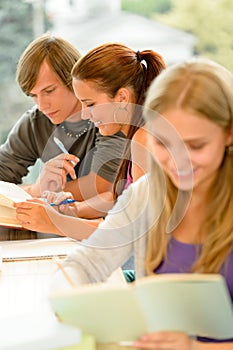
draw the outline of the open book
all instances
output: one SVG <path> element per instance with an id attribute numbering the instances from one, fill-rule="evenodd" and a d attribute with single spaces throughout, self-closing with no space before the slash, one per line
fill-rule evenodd
<path id="1" fill-rule="evenodd" d="M 165 274 L 148 277 L 131 284 L 112 286 L 102 284 L 79 286 L 69 290 L 53 292 L 49 297 L 50 302 L 54 311 L 63 322 L 80 327 L 83 331 L 94 336 L 98 342 L 114 342 L 135 340 L 147 332 L 164 331 L 169 330 L 186 332 L 193 336 L 202 336 L 221 339 L 233 338 L 233 313 L 231 299 L 223 277 L 217 274 Z"/>
<path id="2" fill-rule="evenodd" d="M 21 227 L 21 223 L 17 221 L 16 216 L 16 211 L 14 207 L 13 206 L 13 202 L 19 202 L 27 200 L 32 198 L 29 194 L 20 187 L 13 183 L 2 181 L 0 181 L 0 226 Z"/>

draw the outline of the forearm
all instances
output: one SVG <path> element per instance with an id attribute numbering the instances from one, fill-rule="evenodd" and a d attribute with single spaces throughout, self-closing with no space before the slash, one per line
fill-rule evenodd
<path id="1" fill-rule="evenodd" d="M 101 194 L 84 201 L 77 203 L 76 206 L 77 216 L 81 218 L 92 219 L 106 216 L 107 212 L 112 208 L 114 204 L 113 195 L 111 191 L 107 192 L 105 192 Z"/>
<path id="2" fill-rule="evenodd" d="M 32 198 L 41 198 L 44 191 L 42 188 L 41 188 L 39 179 L 37 179 L 37 181 L 33 184 L 24 184 L 20 185 L 27 193 L 31 195 Z"/>
<path id="3" fill-rule="evenodd" d="M 79 218 L 68 216 L 61 214 L 58 213 L 53 221 L 53 232 L 51 232 L 62 236 L 66 236 L 77 240 L 82 240 L 87 238 L 93 233 L 100 223 L 100 220 L 96 219 L 96 220 L 87 220 Z"/>
<path id="4" fill-rule="evenodd" d="M 45 233 L 49 233 L 56 234 L 62 236 L 67 236 L 79 240 L 85 239 L 91 235 L 99 224 L 101 220 L 87 220 L 75 217 L 62 214 L 49 205 L 44 203 L 38 199 L 34 199 L 24 202 L 18 202 L 13 204 L 16 209 L 16 217 L 20 222 L 23 227 L 30 230 Z"/>
<path id="5" fill-rule="evenodd" d="M 29 194 L 34 198 L 40 197 L 40 193 L 38 191 L 37 192 L 35 187 L 34 184 L 23 184 L 25 185 L 20 185 L 20 187 L 21 187 Z"/>
<path id="6" fill-rule="evenodd" d="M 78 201 L 85 201 L 106 192 L 111 192 L 112 190 L 112 183 L 99 176 L 93 172 L 92 172 L 85 176 L 81 177 L 75 180 L 67 182 L 65 188 L 63 188 L 63 191 L 67 192 L 71 192 L 74 198 Z"/>

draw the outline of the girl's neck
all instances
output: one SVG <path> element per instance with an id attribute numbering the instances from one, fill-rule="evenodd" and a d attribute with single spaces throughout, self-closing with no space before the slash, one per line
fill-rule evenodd
<path id="1" fill-rule="evenodd" d="M 120 130 L 125 136 L 127 136 L 130 126 L 131 125 L 126 124 L 122 124 L 122 126 Z"/>
<path id="2" fill-rule="evenodd" d="M 191 201 L 187 210 L 182 220 L 173 232 L 173 236 L 179 241 L 184 243 L 195 244 L 201 244 L 203 240 L 203 236 L 204 234 L 203 229 L 203 225 L 205 218 L 205 214 L 206 202 L 203 197 L 197 196 L 193 193 Z"/>

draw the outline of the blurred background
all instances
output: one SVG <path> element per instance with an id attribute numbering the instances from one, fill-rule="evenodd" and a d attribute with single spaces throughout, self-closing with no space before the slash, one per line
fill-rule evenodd
<path id="1" fill-rule="evenodd" d="M 210 58 L 222 64 L 233 72 L 233 0 L 227 0 L 78 0 L 0 0 L 0 103 L 1 107 L 0 126 L 0 144 L 4 142 L 10 129 L 26 109 L 32 105 L 32 101 L 21 92 L 15 80 L 15 73 L 18 60 L 21 54 L 28 44 L 36 37 L 48 31 L 69 40 L 83 54 L 97 45 L 107 42 L 121 42 L 136 50 L 153 49 L 162 54 L 168 65 L 199 55 Z"/>

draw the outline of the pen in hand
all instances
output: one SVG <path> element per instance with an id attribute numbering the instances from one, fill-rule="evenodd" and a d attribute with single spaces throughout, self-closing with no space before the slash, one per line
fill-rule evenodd
<path id="1" fill-rule="evenodd" d="M 53 139 L 56 144 L 59 148 L 64 154 L 69 154 L 69 153 L 62 142 L 56 137 L 53 137 Z M 71 161 L 71 162 L 74 166 L 76 165 L 75 162 Z"/>
<path id="2" fill-rule="evenodd" d="M 50 203 L 50 206 L 59 206 L 64 204 L 68 204 L 76 202 L 76 201 L 77 200 L 68 198 L 63 200 L 57 204 L 53 202 Z"/>

